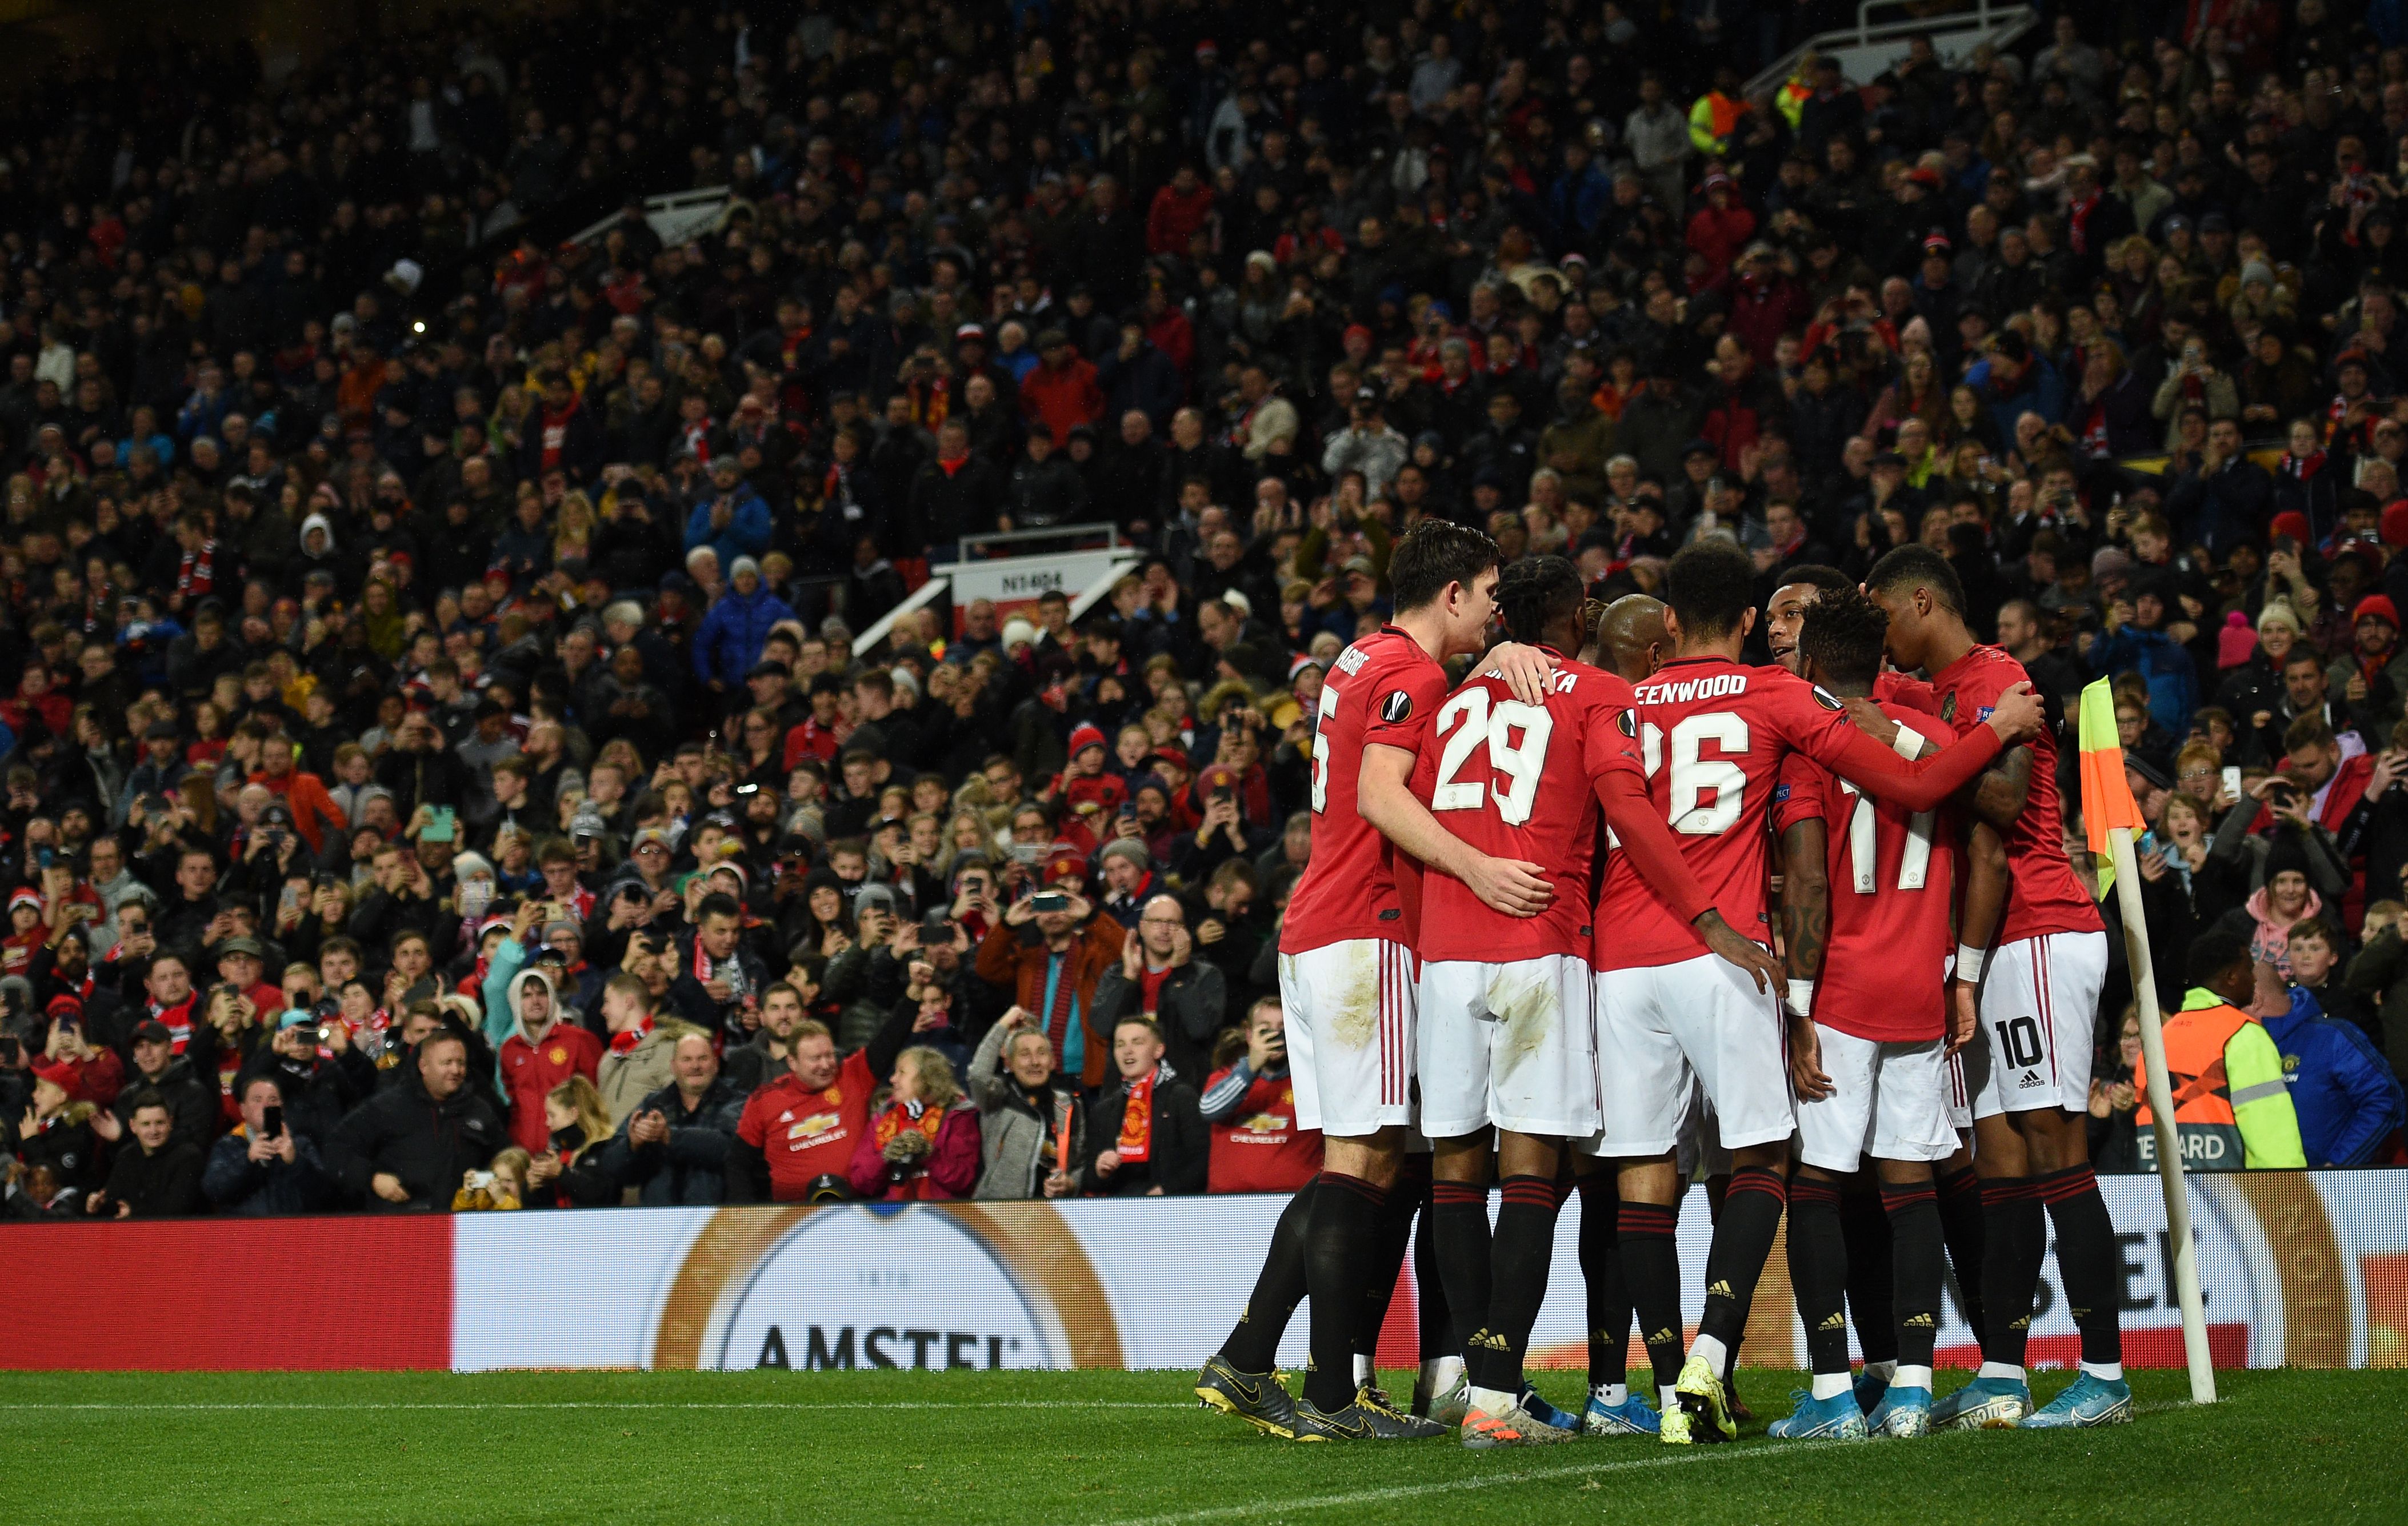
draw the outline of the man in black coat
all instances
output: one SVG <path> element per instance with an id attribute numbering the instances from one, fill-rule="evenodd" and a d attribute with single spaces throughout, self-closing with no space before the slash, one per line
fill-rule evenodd
<path id="1" fill-rule="evenodd" d="M 320 1057 L 319 1025 L 312 1015 L 282 1017 L 268 1045 L 254 1052 L 237 1084 L 237 1095 L 247 1090 L 251 1079 L 264 1075 L 277 1081 L 286 1118 L 300 1134 L 323 1148 L 349 1110 L 377 1089 L 377 1068 L 351 1043 L 344 1024 L 331 1023 L 324 1030 L 331 1057 Z"/>
<path id="2" fill-rule="evenodd" d="M 146 1020 L 135 1027 L 129 1047 L 134 1071 L 112 1107 L 121 1124 L 130 1123 L 135 1097 L 153 1094 L 167 1105 L 173 1120 L 174 1137 L 205 1148 L 219 1132 L 220 1104 L 216 1087 L 201 1082 L 190 1061 L 175 1054 L 170 1030 L 155 1020 Z"/>
<path id="3" fill-rule="evenodd" d="M 272 1076 L 253 1073 L 240 1083 L 239 1103 L 243 1122 L 239 1131 L 216 1140 L 200 1180 L 203 1194 L 220 1212 L 242 1216 L 279 1216 L 321 1211 L 333 1205 L 338 1191 L 315 1142 L 294 1131 L 288 1119 L 271 1134 L 267 1128 L 269 1109 L 282 1107 L 282 1097 Z"/>
<path id="4" fill-rule="evenodd" d="M 720 1073 L 718 1060 L 708 1036 L 689 1033 L 678 1040 L 673 1053 L 674 1082 L 646 1096 L 623 1120 L 619 1131 L 598 1154 L 597 1166 L 624 1188 L 636 1188 L 643 1205 L 708 1205 L 724 1201 L 727 1160 L 748 1095 Z"/>
<path id="5" fill-rule="evenodd" d="M 469 1171 L 485 1169 L 494 1154 L 509 1142 L 501 1112 L 477 1089 L 468 1085 L 468 1049 L 461 1036 L 445 1029 L 426 1036 L 416 1047 L 414 1077 L 384 1090 L 348 1115 L 335 1132 L 327 1151 L 333 1170 L 343 1187 L 375 1211 L 438 1211 L 447 1208 Z"/>
<path id="6" fill-rule="evenodd" d="M 166 1101 L 147 1088 L 134 1093 L 127 1141 L 119 1146 L 106 1186 L 86 1198 L 84 1205 L 88 1214 L 105 1219 L 187 1217 L 200 1208 L 203 1153 L 197 1143 L 174 1137 L 174 1119 Z"/>
<path id="7" fill-rule="evenodd" d="M 1113 1055 L 1119 1084 L 1107 1086 L 1088 1105 L 1084 1137 L 1076 1174 L 1080 1191 L 1086 1194 L 1117 1196 L 1196 1194 L 1206 1190 L 1210 1146 L 1196 1089 L 1162 1062 L 1164 1039 L 1154 1020 L 1134 1014 L 1121 1019 L 1114 1030 Z M 1145 1095 L 1146 1117 L 1139 1128 L 1125 1128 L 1129 1107 L 1141 1091 Z"/>

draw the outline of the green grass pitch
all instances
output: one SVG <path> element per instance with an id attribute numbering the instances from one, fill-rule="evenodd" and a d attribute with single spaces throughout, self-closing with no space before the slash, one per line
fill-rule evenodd
<path id="1" fill-rule="evenodd" d="M 1087 1523 L 1619 1522 L 1693 1526 L 1725 1522 L 2159 1523 L 2408 1519 L 2408 1374 L 2272 1372 L 2221 1374 L 2223 1404 L 2194 1409 L 2181 1374 L 2139 1374 L 2140 1419 L 2130 1426 L 2090 1433 L 1945 1434 L 1911 1442 L 1777 1444 L 1761 1439 L 1762 1419 L 1737 1445 L 1672 1449 L 1640 1438 L 1473 1454 L 1447 1442 L 1306 1447 L 1273 1441 L 1195 1406 L 1182 1374 L 841 1374 L 172 1375 L 0 1376 L 0 1515 L 10 1522 L 274 1526 L 436 1522 L 442 1526 L 762 1523 Z M 1797 1374 L 1749 1370 L 1740 1388 L 1762 1417 L 1784 1413 Z M 1576 1402 L 1578 1375 L 1549 1374 L 1541 1386 L 1560 1404 Z M 2042 1403 L 2067 1376 L 2038 1375 Z"/>

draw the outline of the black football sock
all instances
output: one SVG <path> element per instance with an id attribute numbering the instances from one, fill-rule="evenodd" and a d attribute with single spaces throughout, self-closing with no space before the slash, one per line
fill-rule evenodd
<path id="1" fill-rule="evenodd" d="M 1982 1276 L 1985 1255 L 1985 1217 L 1978 1177 L 1969 1166 L 1940 1176 L 1936 1183 L 1938 1208 L 1950 1272 L 1956 1282 L 1959 1310 L 1987 1356 Z"/>
<path id="2" fill-rule="evenodd" d="M 1842 1187 L 1839 1201 L 1841 1226 L 1846 1250 L 1846 1304 L 1849 1321 L 1856 1333 L 1857 1345 L 1868 1364 L 1899 1361 L 1894 1298 L 1893 1255 L 1889 1222 L 1884 1209 L 1884 1190 L 1874 1184 Z"/>
<path id="3" fill-rule="evenodd" d="M 1256 1282 L 1238 1322 L 1217 1354 L 1240 1372 L 1258 1373 L 1271 1370 L 1276 1364 L 1276 1352 L 1290 1318 L 1306 1294 L 1305 1260 L 1306 1230 L 1319 1179 L 1316 1176 L 1297 1191 L 1278 1219 Z"/>
<path id="4" fill-rule="evenodd" d="M 1797 1309 L 1806 1332 L 1811 1371 L 1825 1376 L 1849 1371 L 1848 1327 L 1842 1305 L 1847 1289 L 1848 1257 L 1839 1192 L 1834 1182 L 1802 1174 L 1788 1186 L 1787 1262 Z"/>
<path id="5" fill-rule="evenodd" d="M 1733 1369 L 1753 1295 L 1783 1219 L 1787 1187 L 1783 1172 L 1763 1166 L 1735 1170 L 1726 1193 L 1720 1222 L 1715 1226 L 1707 1264 L 1707 1293 L 1698 1335 L 1721 1342 L 1723 1376 Z"/>
<path id="6" fill-rule="evenodd" d="M 1414 1219 L 1426 1199 L 1429 1180 L 1426 1156 L 1408 1156 L 1383 1200 L 1373 1258 L 1366 1266 L 1362 1321 L 1356 1332 L 1354 1348 L 1357 1366 L 1376 1372 L 1375 1359 L 1379 1341 L 1411 1246 Z"/>
<path id="7" fill-rule="evenodd" d="M 1311 1361 L 1304 1386 L 1306 1399 L 1326 1413 L 1351 1404 L 1356 1389 L 1353 1376 L 1353 1356 L 1364 1299 L 1365 1267 L 1376 1259 L 1380 1212 L 1385 1193 L 1363 1178 L 1324 1171 L 1314 1197 L 1306 1233 L 1306 1271 L 1312 1311 L 1310 1342 Z"/>
<path id="8" fill-rule="evenodd" d="M 1625 1273 L 1658 1392 L 1675 1386 L 1678 1380 L 1684 1354 L 1676 1234 L 1677 1210 L 1670 1205 L 1624 1201 L 1618 1212 L 1618 1234 Z"/>
<path id="9" fill-rule="evenodd" d="M 2081 1362 L 2086 1365 L 2121 1367 L 2120 1306 L 2122 1286 L 2118 1255 L 2112 1221 L 2091 1165 L 2084 1163 L 2038 1178 L 2038 1187 L 2056 1231 L 2056 1251 L 2061 1283 L 2071 1313 L 2080 1331 Z"/>
<path id="10" fill-rule="evenodd" d="M 1615 1180 L 1610 1173 L 1578 1178 L 1581 1210 L 1579 1257 L 1585 1285 L 1588 1340 L 1588 1380 L 1591 1391 L 1626 1383 L 1627 1348 L 1632 1315 L 1630 1295 L 1625 1280 L 1618 1232 L 1619 1202 Z"/>
<path id="11" fill-rule="evenodd" d="M 1471 1386 L 1512 1393 L 1519 1390 L 1528 1338 L 1546 1289 L 1559 1205 L 1552 1178 L 1532 1175 L 1507 1177 L 1501 1184 L 1501 1205 L 1492 1241 L 1492 1296 L 1485 1339 L 1467 1356 Z"/>
<path id="12" fill-rule="evenodd" d="M 1935 1190 L 1929 1182 L 1899 1184 L 1883 1182 L 1879 1199 L 1887 1215 L 1893 1253 L 1895 1319 L 1892 1336 L 1895 1361 L 1901 1366 L 1928 1369 L 1932 1362 L 1945 1272 L 1941 1215 Z"/>
<path id="13" fill-rule="evenodd" d="M 2030 1179 L 1998 1177 L 1982 1182 L 1985 1221 L 1984 1299 L 1986 1322 L 1984 1343 L 1984 1363 L 2023 1369 L 2035 1291 L 2045 1246 L 2045 1211 Z"/>
<path id="14" fill-rule="evenodd" d="M 1416 1222 L 1412 1251 L 1416 1291 L 1419 1360 L 1424 1363 L 1461 1354 L 1455 1338 L 1451 1308 L 1438 1262 L 1436 1212 L 1429 1199 L 1434 1184 L 1424 1186 L 1424 1205 Z"/>
<path id="15" fill-rule="evenodd" d="M 1471 1338 L 1484 1327 L 1491 1295 L 1491 1232 L 1484 1186 L 1440 1179 L 1432 1184 L 1436 1261 L 1454 1324 L 1448 1354 L 1469 1355 Z"/>

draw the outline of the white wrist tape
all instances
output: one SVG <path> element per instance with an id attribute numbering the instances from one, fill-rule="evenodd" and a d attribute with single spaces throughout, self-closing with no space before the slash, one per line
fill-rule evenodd
<path id="1" fill-rule="evenodd" d="M 1813 980 L 1793 977 L 1788 979 L 1785 1000 L 1786 1010 L 1793 1015 L 1800 1017 L 1811 1017 L 1814 987 Z"/>
<path id="2" fill-rule="evenodd" d="M 1956 948 L 1954 975 L 1955 978 L 1977 983 L 1981 977 L 1985 950 L 1960 943 Z"/>

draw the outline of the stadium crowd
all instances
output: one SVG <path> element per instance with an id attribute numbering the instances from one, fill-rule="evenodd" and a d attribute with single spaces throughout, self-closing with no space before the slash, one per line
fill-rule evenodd
<path id="1" fill-rule="evenodd" d="M 4 834 L 0 1092 L 13 1217 L 1285 1190 L 1319 1162 L 1285 1096 L 1274 930 L 1306 853 L 1315 696 L 1344 644 L 1381 620 L 1392 539 L 1425 515 L 1575 560 L 1598 599 L 1655 589 L 1681 544 L 1734 537 L 1772 589 L 1810 563 L 1859 574 L 1893 544 L 1928 543 L 1957 569 L 1973 619 L 2059 701 L 2105 675 L 2150 831 L 2141 865 L 2159 969 L 2216 923 L 2251 938 L 2311 1165 L 2396 1159 L 2408 1052 L 2408 667 L 2394 671 L 2408 579 L 2400 197 L 2408 185 L 2408 30 L 2396 7 L 2205 0 L 2058 16 L 2015 49 L 1945 62 L 1925 38 L 1871 78 L 1812 54 L 1766 93 L 1739 82 L 1832 18 L 1825 7 L 1100 4 L 802 3 L 723 11 L 639 4 L 521 28 L 478 19 L 351 50 L 272 81 L 238 45 L 160 46 L 50 77 L 14 101 L 0 235 Z M 1111 523 L 1143 559 L 1096 609 L 925 606 L 866 653 L 857 640 L 979 534 Z M 2120 948 L 2101 1014 L 2094 1143 L 2128 1163 L 2137 1039 Z M 731 199 L 709 232 L 666 247 L 638 214 L 572 243 L 583 212 L 720 185 Z"/>

